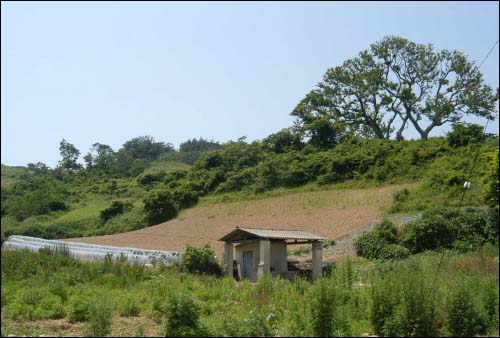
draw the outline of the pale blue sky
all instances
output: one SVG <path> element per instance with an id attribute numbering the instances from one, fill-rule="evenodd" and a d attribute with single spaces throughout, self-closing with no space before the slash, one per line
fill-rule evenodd
<path id="1" fill-rule="evenodd" d="M 127 140 L 142 135 L 151 135 L 158 140 L 178 145 L 189 138 L 202 137 L 225 142 L 245 135 L 250 140 L 260 139 L 294 123 L 289 111 L 320 81 L 327 68 L 336 66 L 386 35 L 398 35 L 420 43 L 432 43 L 436 48 L 462 51 L 479 64 L 498 38 L 499 24 L 499 6 L 497 2 L 362 3 L 312 2 L 272 3 L 70 2 L 1 2 L 1 8 L 1 162 L 12 166 L 41 161 L 53 168 L 59 159 L 59 143 L 63 137 L 78 148 L 83 156 L 94 142 L 108 144 L 116 150 Z M 481 69 L 488 84 L 496 88 L 499 84 L 499 49 L 497 45 Z M 489 132 L 498 133 L 498 119 L 488 127 Z M 432 136 L 444 132 L 438 129 Z"/>

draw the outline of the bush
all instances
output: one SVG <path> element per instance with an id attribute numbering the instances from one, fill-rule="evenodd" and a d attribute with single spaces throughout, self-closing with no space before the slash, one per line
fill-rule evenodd
<path id="1" fill-rule="evenodd" d="M 47 289 L 29 288 L 28 289 L 22 290 L 16 294 L 6 307 L 5 312 L 7 316 L 15 320 L 24 319 L 30 320 L 49 319 L 54 319 L 63 318 L 65 315 L 65 310 L 60 297 L 52 294 Z"/>
<path id="2" fill-rule="evenodd" d="M 199 323 L 199 308 L 194 303 L 192 299 L 185 295 L 175 296 L 175 295 L 170 298 L 168 305 L 168 312 L 165 324 L 165 337 L 189 337 L 204 336 L 204 332 Z"/>
<path id="3" fill-rule="evenodd" d="M 139 175 L 137 178 L 137 183 L 140 185 L 150 185 L 154 183 L 164 181 L 164 180 L 167 176 L 167 172 L 163 170 L 159 171 L 157 171 L 144 173 Z"/>
<path id="4" fill-rule="evenodd" d="M 356 251 L 360 256 L 371 259 L 385 259 L 401 257 L 406 257 L 403 250 L 397 245 L 395 246 L 385 247 L 392 244 L 396 244 L 398 240 L 397 235 L 397 227 L 389 220 L 386 219 L 374 227 L 372 231 L 360 235 L 354 242 L 354 244 Z"/>
<path id="5" fill-rule="evenodd" d="M 171 194 L 167 191 L 158 191 L 153 193 L 149 196 L 143 200 L 144 204 L 144 209 L 148 223 L 152 225 L 167 221 L 177 216 L 178 209 Z"/>
<path id="6" fill-rule="evenodd" d="M 191 207 L 195 205 L 198 201 L 198 193 L 188 185 L 181 185 L 174 190 L 173 194 L 173 198 L 176 202 L 179 208 L 179 209 L 183 209 Z"/>
<path id="7" fill-rule="evenodd" d="M 394 259 L 402 259 L 408 257 L 410 253 L 408 249 L 403 246 L 396 244 L 389 244 L 382 246 L 382 247 L 378 253 L 378 258 L 381 259 L 387 259 L 385 260 Z"/>
<path id="8" fill-rule="evenodd" d="M 90 315 L 90 305 L 91 299 L 83 295 L 77 295 L 79 296 L 74 296 L 70 298 L 69 303 L 69 323 L 80 322 L 84 322 L 88 320 Z"/>
<path id="9" fill-rule="evenodd" d="M 432 285 L 426 280 L 426 275 L 420 265 L 404 264 L 393 262 L 389 262 L 376 268 L 372 281 L 372 296 L 371 322 L 377 335 L 384 336 L 432 337 L 437 335 L 437 316 L 435 296 L 431 289 Z"/>
<path id="10" fill-rule="evenodd" d="M 122 214 L 125 210 L 129 210 L 134 206 L 129 202 L 117 201 L 113 201 L 109 207 L 100 211 L 100 218 L 103 223 L 116 216 Z"/>
<path id="11" fill-rule="evenodd" d="M 416 253 L 428 250 L 435 250 L 441 248 L 448 248 L 455 247 L 461 251 L 465 251 L 475 249 L 488 242 L 494 243 L 498 241 L 498 213 L 494 210 L 467 208 L 461 211 L 455 209 L 441 208 L 429 210 L 423 214 L 421 219 L 408 223 L 403 231 L 402 242 L 405 247 L 409 249 L 411 253 Z"/>
<path id="12" fill-rule="evenodd" d="M 140 308 L 138 302 L 133 298 L 129 296 L 125 296 L 121 301 L 118 306 L 119 315 L 123 317 L 135 317 L 139 316 L 140 312 Z"/>
<path id="13" fill-rule="evenodd" d="M 207 274 L 219 276 L 223 275 L 223 271 L 216 259 L 214 251 L 211 249 L 209 244 L 205 244 L 203 247 L 199 248 L 193 247 L 188 245 L 186 250 L 182 258 L 181 264 L 182 270 L 192 273 L 203 274 Z"/>
<path id="14" fill-rule="evenodd" d="M 452 131 L 447 133 L 446 137 L 448 144 L 452 147 L 457 147 L 464 146 L 475 143 L 482 143 L 486 140 L 486 136 L 483 132 L 483 127 L 479 125 L 475 124 L 465 125 L 456 123 L 452 125 Z"/>
<path id="15" fill-rule="evenodd" d="M 444 247 L 445 248 L 450 248 L 456 237 L 456 232 L 449 218 L 445 217 L 445 215 L 436 214 L 431 216 L 424 216 L 422 219 L 411 222 L 406 225 L 402 241 L 405 247 L 409 249 L 411 253 L 416 253 L 428 250 L 433 250 Z"/>
<path id="16" fill-rule="evenodd" d="M 327 285 L 327 280 L 322 278 L 314 286 L 311 310 L 312 326 L 314 336 L 323 337 L 334 337 L 334 321 L 333 323 L 336 302 L 332 288 Z"/>
<path id="17" fill-rule="evenodd" d="M 97 299 L 97 298 L 90 303 L 89 310 L 88 320 L 86 324 L 86 335 L 94 337 L 105 337 L 110 333 L 112 317 L 112 308 L 107 300 L 101 298 Z"/>
<path id="18" fill-rule="evenodd" d="M 491 207 L 498 207 L 499 201 L 500 190 L 499 159 L 499 152 L 497 149 L 496 152 L 491 152 L 484 155 L 488 160 L 486 172 L 482 179 L 482 180 L 486 187 L 481 199 Z"/>
<path id="19" fill-rule="evenodd" d="M 449 332 L 456 337 L 462 337 L 473 336 L 481 332 L 482 327 L 481 323 L 481 319 L 474 307 L 474 304 L 472 296 L 466 288 L 461 287 L 455 290 L 454 291 L 449 298 L 447 306 L 447 324 Z"/>

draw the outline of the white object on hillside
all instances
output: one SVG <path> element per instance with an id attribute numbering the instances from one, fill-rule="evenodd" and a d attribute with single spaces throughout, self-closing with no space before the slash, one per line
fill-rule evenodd
<path id="1" fill-rule="evenodd" d="M 149 250 L 136 248 L 109 246 L 74 242 L 68 242 L 57 240 L 48 240 L 39 238 L 24 236 L 12 235 L 3 243 L 2 248 L 17 250 L 25 249 L 36 252 L 44 248 L 57 249 L 63 247 L 67 250 L 71 256 L 78 259 L 104 261 L 106 256 L 110 255 L 113 260 L 119 259 L 123 255 L 126 259 L 126 263 L 132 263 L 156 265 L 162 263 L 168 265 L 181 259 L 183 253 L 174 251 Z"/>
<path id="2" fill-rule="evenodd" d="M 465 181 L 464 186 L 465 189 L 469 189 L 471 184 L 471 182 L 469 181 Z"/>

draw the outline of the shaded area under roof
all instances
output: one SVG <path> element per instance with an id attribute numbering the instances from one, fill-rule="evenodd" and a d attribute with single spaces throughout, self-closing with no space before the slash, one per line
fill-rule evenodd
<path id="1" fill-rule="evenodd" d="M 307 232 L 302 231 L 274 230 L 258 229 L 248 228 L 236 228 L 236 229 L 219 239 L 219 241 L 236 241 L 254 239 L 279 239 L 284 240 L 288 239 L 301 240 L 309 240 L 313 241 L 320 240 L 326 240 L 326 238 L 311 234 Z"/>

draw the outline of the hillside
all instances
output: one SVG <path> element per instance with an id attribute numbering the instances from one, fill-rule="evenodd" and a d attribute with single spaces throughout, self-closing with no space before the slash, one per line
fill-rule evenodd
<path id="1" fill-rule="evenodd" d="M 360 217 L 357 226 L 365 226 L 383 214 L 406 213 L 417 213 L 432 207 L 456 207 L 460 202 L 465 180 L 473 182 L 462 202 L 470 207 L 484 204 L 485 189 L 484 178 L 490 168 L 495 168 L 494 160 L 498 150 L 498 138 L 474 138 L 458 143 L 450 135 L 426 140 L 402 141 L 350 138 L 327 150 L 303 144 L 300 149 L 289 148 L 285 151 L 270 146 L 268 141 L 247 143 L 241 140 L 224 144 L 219 149 L 198 153 L 199 157 L 191 167 L 168 156 L 159 155 L 146 161 L 140 158 L 145 151 L 138 152 L 130 163 L 120 158 L 97 158 L 85 168 L 65 169 L 61 167 L 50 169 L 42 164 L 30 165 L 17 183 L 2 189 L 2 240 L 13 234 L 55 239 L 110 235 L 135 231 L 146 233 L 159 224 L 166 224 L 170 232 L 159 232 L 158 236 L 194 238 L 193 242 L 172 240 L 175 247 L 164 247 L 168 240 L 148 239 L 146 243 L 170 250 L 184 250 L 187 243 L 197 245 L 209 241 L 213 246 L 220 235 L 236 226 L 304 228 L 327 237 L 347 235 L 346 231 L 339 233 L 335 218 L 343 219 L 350 214 Z M 6 168 L 6 179 L 14 180 L 21 175 L 20 168 L 12 169 Z M 206 222 L 215 222 L 225 231 L 215 232 Z M 351 194 L 338 189 L 365 188 Z M 355 194 L 360 201 L 356 202 L 344 198 Z M 382 189 L 380 194 L 373 192 L 375 187 L 395 187 Z M 272 212 L 259 209 L 259 205 L 272 207 Z M 324 229 L 335 225 L 336 232 Z M 475 159 L 473 171 L 470 164 Z M 495 191 L 493 178 L 491 188 Z"/>
<path id="2" fill-rule="evenodd" d="M 2 164 L 1 165 L 1 186 L 2 188 L 6 188 L 10 187 L 18 181 L 20 176 L 24 174 L 28 173 L 28 168 L 21 166 L 9 166 Z"/>
<path id="3" fill-rule="evenodd" d="M 202 203 L 192 208 L 181 211 L 177 218 L 154 226 L 126 233 L 102 236 L 68 239 L 68 241 L 143 248 L 147 249 L 176 250 L 183 251 L 189 245 L 199 246 L 208 242 L 219 256 L 223 251 L 223 243 L 216 240 L 237 226 L 273 229 L 303 230 L 332 239 L 338 238 L 364 228 L 372 221 L 380 219 L 391 202 L 394 193 L 404 188 L 411 188 L 413 184 L 400 184 L 377 188 L 355 189 L 334 189 L 319 191 L 301 192 L 255 200 L 224 203 Z"/>

